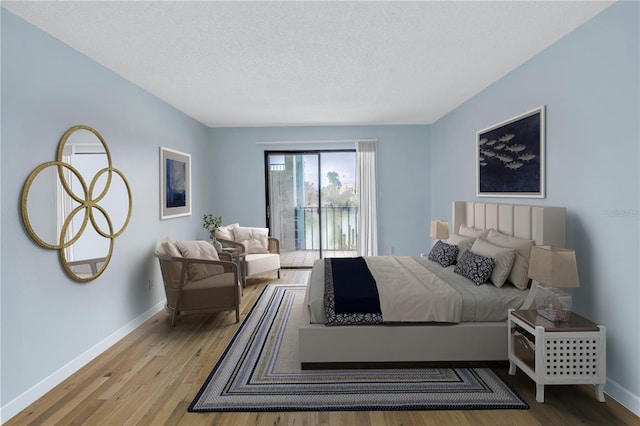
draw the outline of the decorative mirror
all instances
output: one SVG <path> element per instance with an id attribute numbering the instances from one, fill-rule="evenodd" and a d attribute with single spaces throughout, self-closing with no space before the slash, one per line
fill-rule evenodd
<path id="1" fill-rule="evenodd" d="M 78 282 L 88 282 L 98 277 L 106 268 L 112 256 L 115 238 L 123 233 L 130 219 L 132 207 L 131 191 L 123 173 L 112 166 L 110 152 L 102 136 L 94 128 L 81 125 L 70 128 L 64 135 L 59 143 L 56 161 L 45 162 L 34 169 L 27 179 L 23 188 L 21 202 L 21 214 L 27 233 L 40 246 L 58 251 L 62 265 L 69 277 Z"/>

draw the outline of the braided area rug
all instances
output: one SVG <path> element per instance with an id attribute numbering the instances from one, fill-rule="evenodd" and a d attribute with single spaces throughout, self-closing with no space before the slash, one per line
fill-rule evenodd
<path id="1" fill-rule="evenodd" d="M 444 410 L 508 409 L 528 409 L 529 405 L 495 374 L 491 369 L 481 368 L 362 369 L 334 370 L 301 370 L 297 354 L 297 321 L 303 313 L 305 285 L 286 285 L 272 284 L 267 286 L 242 324 L 190 406 L 189 412 L 267 411 Z"/>

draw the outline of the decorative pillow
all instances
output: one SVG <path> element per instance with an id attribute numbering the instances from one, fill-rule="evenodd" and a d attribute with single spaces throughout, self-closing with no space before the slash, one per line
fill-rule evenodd
<path id="1" fill-rule="evenodd" d="M 515 250 L 493 244 L 484 239 L 478 238 L 473 244 L 471 248 L 472 252 L 481 256 L 494 258 L 495 262 L 495 266 L 490 278 L 494 285 L 499 288 L 505 283 L 511 270 L 515 257 Z"/>
<path id="2" fill-rule="evenodd" d="M 533 240 L 522 239 L 506 235 L 491 229 L 486 238 L 490 242 L 497 245 L 514 249 L 516 253 L 514 263 L 507 279 L 514 284 L 518 289 L 524 290 L 528 287 L 529 281 L 528 275 L 529 259 L 531 249 L 535 243 Z"/>
<path id="3" fill-rule="evenodd" d="M 156 251 L 161 254 L 168 256 L 175 257 L 182 257 L 182 255 L 173 241 L 167 237 L 156 244 Z"/>
<path id="4" fill-rule="evenodd" d="M 211 243 L 204 241 L 178 241 L 175 243 L 184 258 L 211 260 L 219 260 L 218 253 Z M 211 276 L 220 274 L 224 272 L 224 268 L 220 265 L 216 265 L 196 263 L 188 263 L 187 272 L 189 280 L 194 281 L 202 280 Z"/>
<path id="5" fill-rule="evenodd" d="M 489 232 L 489 230 L 469 227 L 463 224 L 462 223 L 458 232 L 461 236 L 468 237 L 472 237 L 476 238 L 480 237 L 485 238 Z"/>
<path id="6" fill-rule="evenodd" d="M 470 251 L 466 251 L 462 256 L 460 260 L 455 267 L 454 272 L 470 279 L 475 285 L 479 285 L 487 281 L 491 274 L 494 268 L 495 262 L 494 258 L 489 258 L 478 255 Z"/>
<path id="7" fill-rule="evenodd" d="M 434 245 L 429 254 L 427 259 L 434 261 L 438 263 L 443 267 L 447 267 L 451 265 L 455 262 L 458 251 L 458 247 L 455 245 L 451 245 L 444 242 L 439 239 Z"/>
<path id="8" fill-rule="evenodd" d="M 463 253 L 471 248 L 475 240 L 475 237 L 465 237 L 458 234 L 452 234 L 447 241 L 448 244 L 454 245 L 458 245 L 458 252 L 457 256 L 456 261 L 459 261 Z"/>
<path id="9" fill-rule="evenodd" d="M 182 256 L 181 252 L 178 249 L 174 241 L 173 241 L 167 237 L 156 244 L 156 251 L 161 254 L 168 256 L 181 258 Z M 169 262 L 167 266 L 167 271 L 169 275 L 169 280 L 176 282 L 180 280 L 180 277 L 182 268 L 182 264 L 177 262 Z"/>
<path id="10" fill-rule="evenodd" d="M 245 227 L 238 226 L 238 227 L 233 228 L 234 240 L 244 244 L 249 254 L 260 253 L 268 253 L 268 234 L 269 228 Z"/>
<path id="11" fill-rule="evenodd" d="M 235 224 L 225 225 L 227 226 L 222 226 L 216 229 L 215 234 L 216 238 L 219 238 L 234 241 L 234 236 L 233 229 L 239 227 L 239 223 L 233 223 Z"/>

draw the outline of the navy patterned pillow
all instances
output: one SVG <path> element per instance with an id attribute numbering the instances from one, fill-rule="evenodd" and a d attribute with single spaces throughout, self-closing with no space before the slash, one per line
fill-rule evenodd
<path id="1" fill-rule="evenodd" d="M 473 281 L 475 285 L 479 285 L 487 281 L 491 274 L 495 266 L 495 262 L 494 258 L 480 256 L 468 250 L 462 256 L 455 267 L 454 272 L 466 277 Z"/>
<path id="2" fill-rule="evenodd" d="M 440 240 L 438 240 L 434 245 L 430 252 L 429 251 L 428 259 L 434 261 L 438 263 L 443 267 L 447 267 L 451 265 L 455 262 L 458 252 L 458 247 L 454 245 L 447 244 Z"/>

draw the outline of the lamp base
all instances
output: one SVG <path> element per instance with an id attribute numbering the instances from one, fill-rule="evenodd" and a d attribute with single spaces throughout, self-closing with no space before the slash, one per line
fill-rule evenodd
<path id="1" fill-rule="evenodd" d="M 568 322 L 571 316 L 572 300 L 572 296 L 565 289 L 559 288 L 549 287 L 538 285 L 536 296 L 536 307 L 538 315 L 539 315 L 553 322 Z"/>

